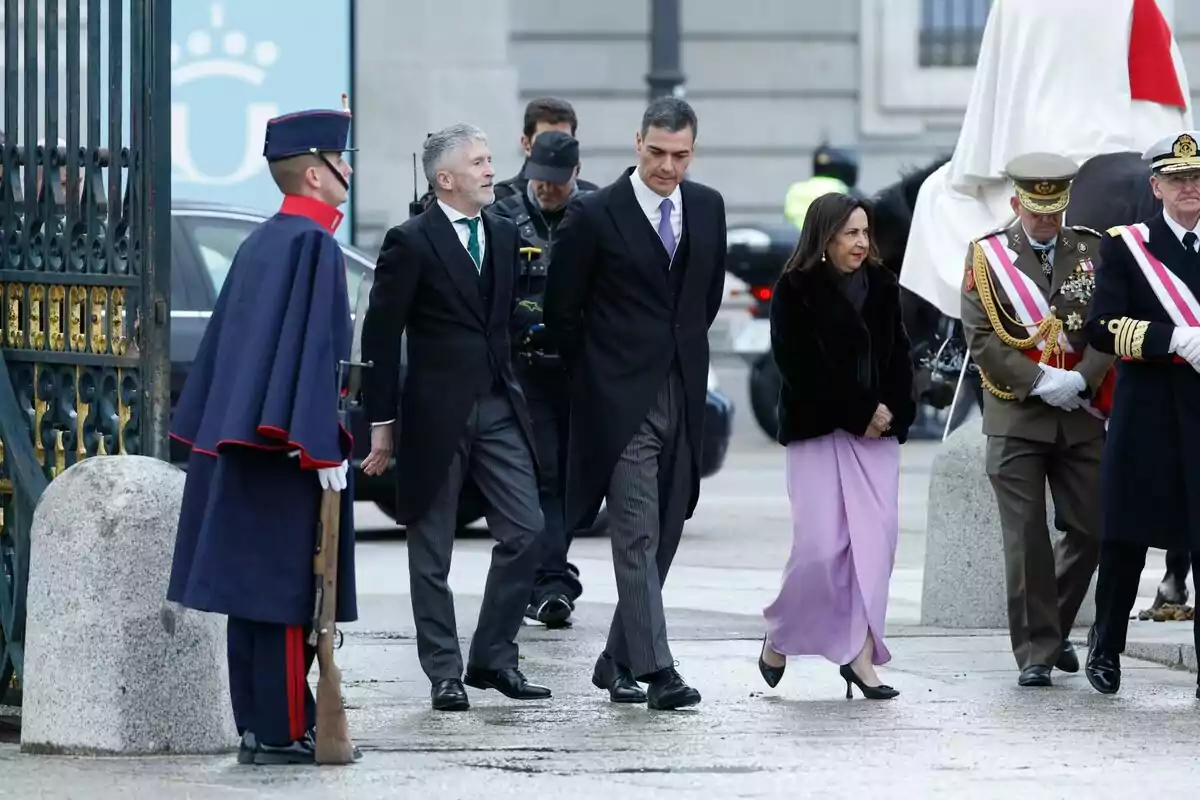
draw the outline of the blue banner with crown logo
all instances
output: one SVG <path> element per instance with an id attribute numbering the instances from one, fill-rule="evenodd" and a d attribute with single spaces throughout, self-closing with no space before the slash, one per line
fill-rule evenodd
<path id="1" fill-rule="evenodd" d="M 174 0 L 172 7 L 172 189 L 175 199 L 228 204 L 273 213 L 282 199 L 270 177 L 262 153 L 266 122 L 275 115 L 311 108 L 341 108 L 342 94 L 351 91 L 352 65 L 351 0 Z M 346 216 L 337 237 L 347 241 L 353 227 L 350 203 L 342 208 Z"/>

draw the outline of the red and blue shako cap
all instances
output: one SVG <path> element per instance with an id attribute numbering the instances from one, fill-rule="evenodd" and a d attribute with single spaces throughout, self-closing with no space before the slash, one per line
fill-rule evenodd
<path id="1" fill-rule="evenodd" d="M 351 118 L 350 111 L 318 109 L 292 113 L 273 118 L 267 123 L 263 155 L 269 162 L 305 154 L 315 154 L 323 152 L 354 152 L 356 148 L 347 148 Z"/>

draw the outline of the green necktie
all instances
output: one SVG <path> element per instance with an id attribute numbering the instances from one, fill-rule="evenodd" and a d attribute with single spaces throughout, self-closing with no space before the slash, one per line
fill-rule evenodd
<path id="1" fill-rule="evenodd" d="M 467 247 L 469 253 L 475 264 L 478 272 L 481 268 L 481 262 L 480 245 L 478 235 L 478 231 L 479 217 L 474 218 L 462 218 L 456 221 L 467 225 L 469 229 L 469 236 Z"/>

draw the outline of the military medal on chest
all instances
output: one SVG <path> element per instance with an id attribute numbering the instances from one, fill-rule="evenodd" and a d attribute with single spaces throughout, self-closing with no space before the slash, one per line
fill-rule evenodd
<path id="1" fill-rule="evenodd" d="M 1089 257 L 1083 257 L 1078 261 L 1072 274 L 1062 285 L 1061 290 L 1064 294 L 1080 302 L 1085 302 L 1089 301 L 1094 291 L 1095 286 L 1094 265 Z"/>

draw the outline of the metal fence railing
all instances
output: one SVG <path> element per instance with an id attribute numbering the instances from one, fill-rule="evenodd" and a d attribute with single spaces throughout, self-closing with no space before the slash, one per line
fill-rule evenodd
<path id="1" fill-rule="evenodd" d="M 921 22 L 919 36 L 919 66 L 924 67 L 938 68 L 953 67 L 973 67 L 977 60 L 984 28 L 992 0 L 921 0 Z"/>

